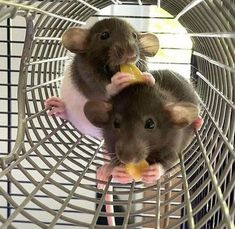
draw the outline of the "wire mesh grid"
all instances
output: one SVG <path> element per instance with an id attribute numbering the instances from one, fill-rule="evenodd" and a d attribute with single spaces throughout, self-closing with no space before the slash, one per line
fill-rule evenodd
<path id="1" fill-rule="evenodd" d="M 98 1 L 94 0 L 84 1 L 80 0 L 42 1 L 6 1 L 0 0 L 1 37 L 2 52 L 7 54 L 0 54 L 1 62 L 6 67 L 1 67 L 1 92 L 0 125 L 1 129 L 0 188 L 0 228 L 114 228 L 103 224 L 101 220 L 108 215 L 103 209 L 103 205 L 108 204 L 114 206 L 116 222 L 116 228 L 234 228 L 235 210 L 234 136 L 235 124 L 234 106 L 235 58 L 235 26 L 234 22 L 235 4 L 232 0 L 196 1 L 183 0 L 145 1 Z M 111 4 L 117 4 L 137 6 L 155 4 L 166 10 L 186 28 L 193 42 L 192 62 L 192 76 L 202 103 L 204 123 L 200 131 L 195 133 L 195 137 L 192 143 L 180 157 L 180 163 L 153 185 L 145 186 L 141 183 L 122 185 L 111 180 L 107 182 L 98 181 L 105 185 L 105 190 L 97 189 L 96 170 L 105 162 L 103 142 L 82 134 L 67 122 L 59 119 L 48 117 L 44 104 L 46 98 L 59 94 L 60 81 L 63 76 L 64 63 L 68 58 L 67 53 L 60 43 L 60 37 L 68 27 L 83 25 L 90 17 Z M 105 199 L 106 193 L 114 194 L 114 200 L 109 202 Z M 22 52 L 16 53 L 15 46 L 21 46 Z M 21 30 L 25 36 L 19 36 Z"/>

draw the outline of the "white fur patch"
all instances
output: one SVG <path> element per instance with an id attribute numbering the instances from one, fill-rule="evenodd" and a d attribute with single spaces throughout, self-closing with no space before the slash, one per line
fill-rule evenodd
<path id="1" fill-rule="evenodd" d="M 100 129 L 91 124 L 84 114 L 84 106 L 85 104 L 88 100 L 75 86 L 72 82 L 70 74 L 70 67 L 68 66 L 64 74 L 65 74 L 61 87 L 60 95 L 65 105 L 68 121 L 72 123 L 80 132 L 86 135 L 88 135 L 99 138 L 102 138 L 101 131 Z"/>

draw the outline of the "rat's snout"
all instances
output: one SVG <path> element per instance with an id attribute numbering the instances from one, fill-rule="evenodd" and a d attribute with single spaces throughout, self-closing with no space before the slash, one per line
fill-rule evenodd
<path id="1" fill-rule="evenodd" d="M 115 65 L 119 65 L 125 63 L 133 63 L 137 61 L 138 59 L 138 49 L 135 43 L 133 42 L 125 41 L 127 42 L 119 42 L 113 45 L 113 46 L 111 49 L 111 56 L 115 57 L 112 60 L 113 64 Z"/>
<path id="2" fill-rule="evenodd" d="M 146 148 L 144 142 L 140 141 L 134 141 L 132 142 L 129 138 L 128 141 L 118 141 L 116 145 L 116 154 L 118 159 L 124 164 L 133 163 L 137 163 L 147 158 L 147 150 L 146 152 L 147 146 Z"/>

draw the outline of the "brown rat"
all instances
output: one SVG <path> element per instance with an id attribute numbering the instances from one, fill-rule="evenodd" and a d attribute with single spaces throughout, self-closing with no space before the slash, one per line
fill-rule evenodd
<path id="1" fill-rule="evenodd" d="M 158 50 L 159 46 L 158 40 L 155 35 L 148 33 L 140 34 L 130 24 L 123 20 L 115 18 L 105 19 L 96 23 L 89 29 L 75 28 L 71 28 L 66 31 L 62 38 L 62 43 L 66 49 L 76 54 L 70 63 L 69 61 L 64 78 L 62 82 L 60 94 L 61 98 L 53 97 L 47 100 L 45 104 L 48 108 L 53 107 L 49 115 L 53 114 L 62 118 L 70 121 L 81 133 L 90 135 L 101 138 L 102 136 L 97 128 L 88 121 L 83 111 L 83 107 L 88 100 L 94 99 L 98 99 L 106 100 L 110 94 L 118 93 L 121 89 L 131 84 L 131 78 L 130 74 L 118 72 L 120 64 L 136 62 L 137 66 L 143 71 L 147 69 L 144 61 L 146 56 L 154 56 Z M 146 81 L 150 78 L 146 76 Z"/>
<path id="2" fill-rule="evenodd" d="M 137 64 L 141 70 L 143 72 L 147 70 L 146 65 L 137 61 L 141 60 L 145 60 L 145 56 L 151 56 L 155 55 L 158 49 L 158 39 L 153 34 L 140 34 L 128 23 L 126 21 L 115 18 L 105 19 L 96 23 L 90 30 L 75 29 L 71 29 L 64 34 L 62 39 L 64 46 L 75 53 L 76 55 L 71 67 L 73 81 L 80 91 L 89 99 L 105 99 L 106 92 L 104 87 L 111 82 L 111 78 L 119 69 L 120 64 L 137 62 Z M 82 42 L 80 41 L 82 32 L 84 37 Z"/>
<path id="3" fill-rule="evenodd" d="M 84 110 L 87 117 L 93 124 L 102 129 L 108 153 L 110 153 L 112 168 L 118 167 L 116 176 L 124 183 L 130 181 L 127 174 L 118 166 L 122 164 L 135 163 L 145 159 L 151 164 L 150 169 L 143 176 L 143 182 L 152 183 L 163 174 L 162 168 L 165 170 L 170 168 L 175 164 L 178 159 L 178 154 L 182 152 L 192 139 L 194 132 L 195 122 L 198 118 L 199 112 L 199 100 L 192 86 L 181 76 L 176 73 L 166 70 L 156 71 L 152 73 L 156 80 L 155 86 L 149 86 L 145 84 L 137 84 L 129 86 L 111 98 L 109 102 L 95 101 L 90 101 L 85 105 Z"/>

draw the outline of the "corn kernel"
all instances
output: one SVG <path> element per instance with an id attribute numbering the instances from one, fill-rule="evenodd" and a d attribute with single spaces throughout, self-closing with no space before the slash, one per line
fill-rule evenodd
<path id="1" fill-rule="evenodd" d="M 136 163 L 130 163 L 125 165 L 126 172 L 131 176 L 132 176 L 135 181 L 140 181 L 142 177 L 142 174 L 149 166 L 148 162 L 145 160 L 140 161 L 142 162 Z"/>
<path id="2" fill-rule="evenodd" d="M 138 82 L 142 82 L 144 81 L 144 77 L 142 76 L 142 72 L 137 68 L 135 64 L 121 64 L 120 67 L 120 71 L 123 72 L 128 73 L 134 75 L 134 77 L 133 81 Z"/>

